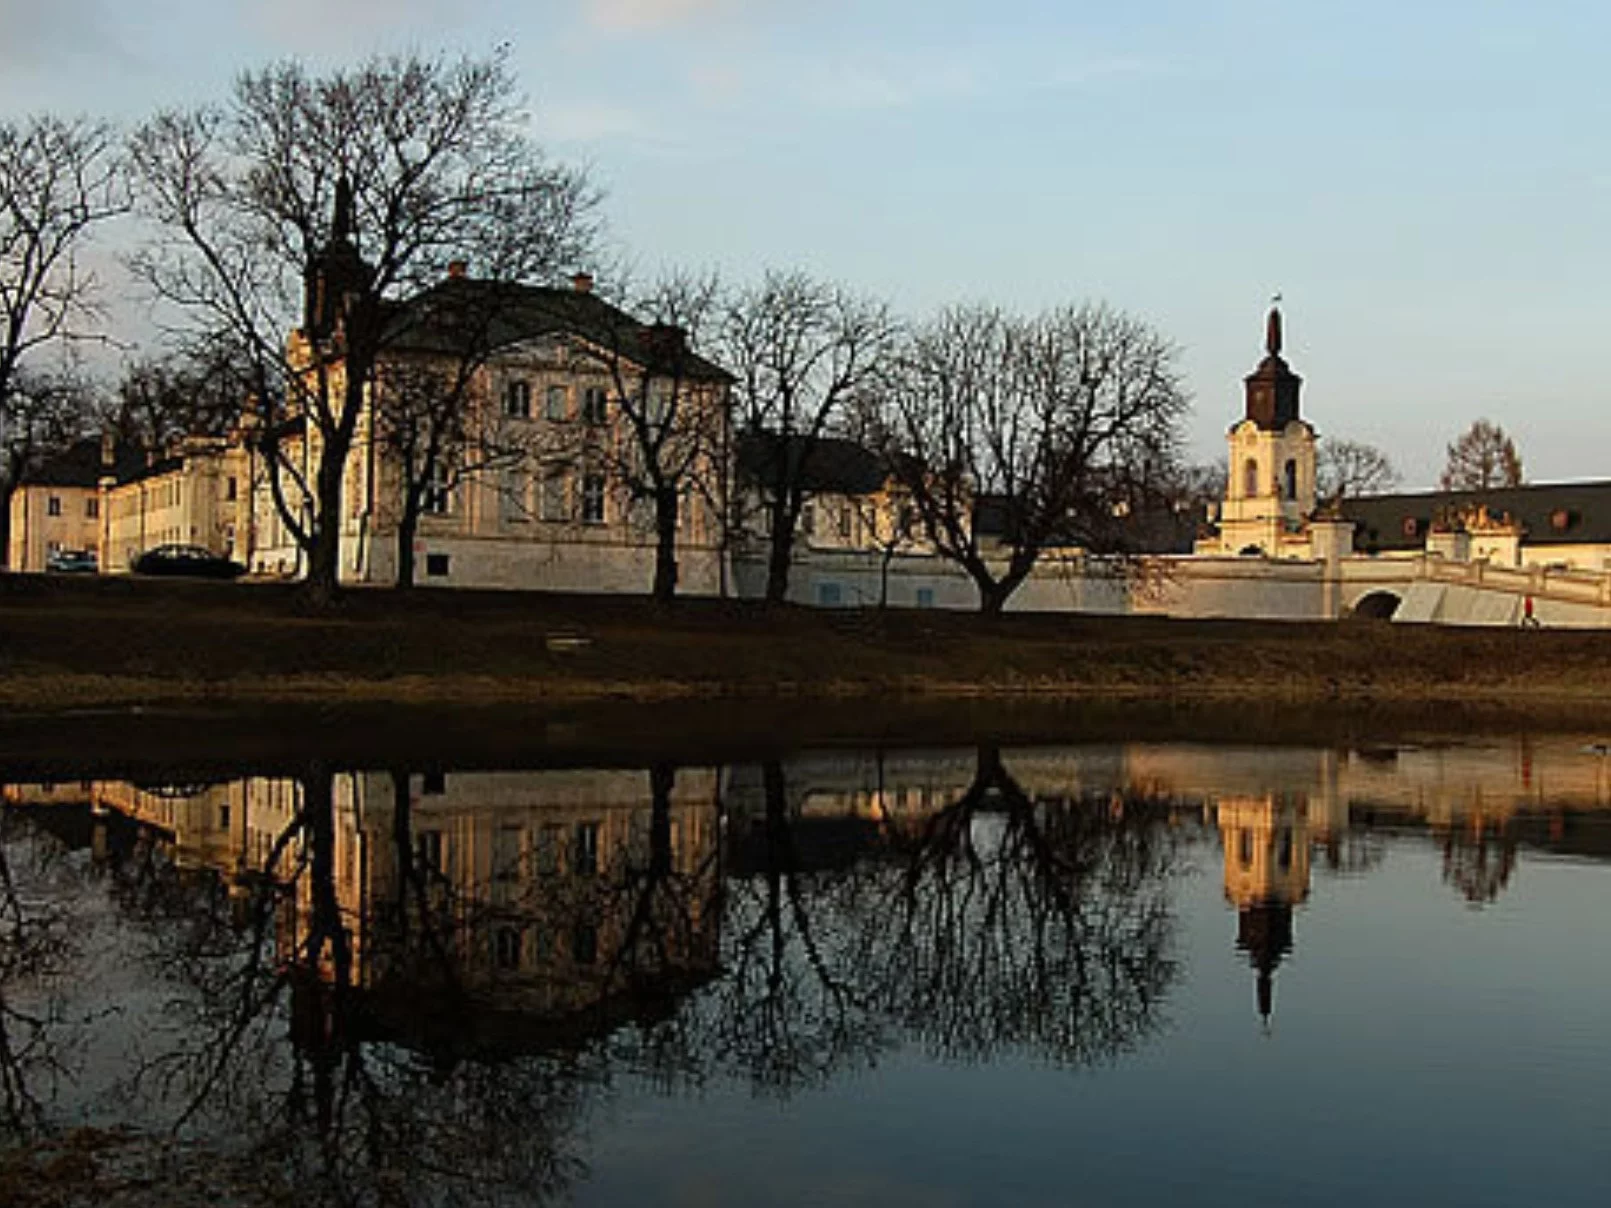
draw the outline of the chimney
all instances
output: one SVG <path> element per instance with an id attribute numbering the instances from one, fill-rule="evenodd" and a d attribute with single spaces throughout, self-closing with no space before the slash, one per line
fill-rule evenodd
<path id="1" fill-rule="evenodd" d="M 114 432 L 109 428 L 103 431 L 100 444 L 100 465 L 103 472 L 110 473 L 115 465 L 115 451 L 116 440 Z"/>
<path id="2" fill-rule="evenodd" d="M 591 293 L 594 285 L 594 279 L 591 273 L 583 271 L 575 274 L 570 278 L 575 291 L 581 293 Z"/>
<path id="3" fill-rule="evenodd" d="M 456 280 L 467 277 L 468 265 L 465 259 L 454 259 L 449 262 L 447 268 L 448 279 Z"/>

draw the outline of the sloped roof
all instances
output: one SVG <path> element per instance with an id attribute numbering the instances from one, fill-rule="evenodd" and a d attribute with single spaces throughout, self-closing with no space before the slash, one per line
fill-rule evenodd
<path id="1" fill-rule="evenodd" d="M 103 467 L 101 440 L 97 438 L 83 438 L 54 454 L 46 456 L 35 466 L 25 471 L 20 480 L 21 485 L 95 488 L 104 474 L 109 473 L 121 483 L 146 469 L 144 453 L 123 444 L 115 450 L 113 465 L 109 468 Z"/>
<path id="2" fill-rule="evenodd" d="M 740 479 L 752 483 L 777 482 L 781 470 L 790 481 L 797 472 L 807 493 L 854 495 L 870 495 L 882 489 L 888 477 L 885 466 L 877 454 L 852 440 L 827 436 L 811 439 L 797 434 L 786 439 L 769 432 L 750 432 L 739 435 L 736 444 L 736 462 Z"/>
<path id="3" fill-rule="evenodd" d="M 611 353 L 662 374 L 674 372 L 689 380 L 728 382 L 732 375 L 687 347 L 682 331 L 667 326 L 643 323 L 589 290 L 525 285 L 466 277 L 450 277 L 393 306 L 384 342 L 393 349 L 457 354 L 472 336 L 484 339 L 486 348 L 495 349 L 542 335 L 574 334 Z"/>
<path id="4" fill-rule="evenodd" d="M 1355 522 L 1356 547 L 1372 551 L 1421 549 L 1433 519 L 1445 511 L 1484 505 L 1493 515 L 1507 514 L 1521 525 L 1524 540 L 1533 544 L 1582 544 L 1611 543 L 1611 481 L 1588 481 L 1460 491 L 1437 491 L 1370 496 L 1342 500 L 1340 514 Z"/>

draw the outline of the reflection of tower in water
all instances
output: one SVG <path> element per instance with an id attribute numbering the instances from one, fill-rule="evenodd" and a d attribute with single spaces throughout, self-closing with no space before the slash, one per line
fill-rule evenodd
<path id="1" fill-rule="evenodd" d="M 1310 874 L 1309 816 L 1307 797 L 1300 793 L 1271 793 L 1257 796 L 1221 798 L 1216 806 L 1224 857 L 1224 890 L 1227 901 L 1239 911 L 1237 944 L 1256 972 L 1256 999 L 1260 1017 L 1267 1021 L 1273 1008 L 1273 973 L 1293 946 L 1292 910 L 1307 899 Z"/>

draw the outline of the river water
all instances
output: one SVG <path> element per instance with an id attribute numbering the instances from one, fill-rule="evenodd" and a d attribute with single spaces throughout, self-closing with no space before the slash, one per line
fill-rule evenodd
<path id="1" fill-rule="evenodd" d="M 423 759 L 378 769 L 316 759 L 294 773 L 19 779 L 5 785 L 0 1003 L 0 1129 L 14 1141 L 86 1126 L 138 1135 L 308 1204 L 1492 1204 L 1611 1204 L 1611 755 L 1590 735 L 1532 735 L 1270 746 L 1169 742 L 804 749 L 753 762 L 472 768 Z"/>

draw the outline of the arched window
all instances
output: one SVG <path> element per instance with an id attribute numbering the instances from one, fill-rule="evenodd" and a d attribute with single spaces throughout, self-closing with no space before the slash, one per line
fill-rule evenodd
<path id="1" fill-rule="evenodd" d="M 1258 463 L 1256 459 L 1250 458 L 1245 462 L 1244 473 L 1244 484 L 1243 495 L 1250 498 L 1259 495 L 1259 486 Z"/>
<path id="2" fill-rule="evenodd" d="M 1286 499 L 1294 501 L 1297 497 L 1297 462 L 1289 458 L 1284 465 L 1284 493 Z"/>

